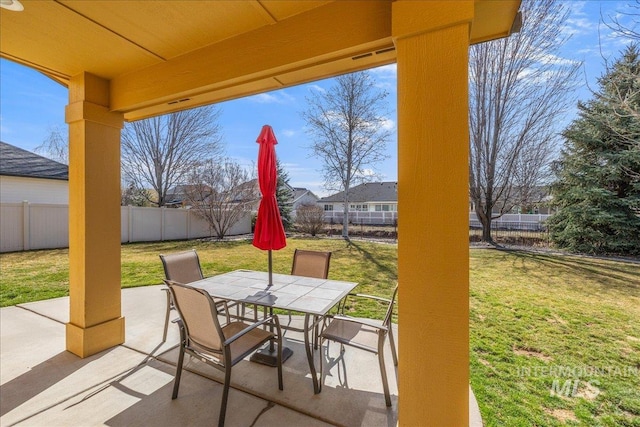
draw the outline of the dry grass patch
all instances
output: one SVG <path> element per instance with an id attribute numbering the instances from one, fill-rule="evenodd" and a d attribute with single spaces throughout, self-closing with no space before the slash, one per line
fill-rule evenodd
<path id="1" fill-rule="evenodd" d="M 575 415 L 574 411 L 563 409 L 545 409 L 545 412 L 555 418 L 559 421 L 563 422 L 570 421 L 577 422 L 578 420 Z"/>
<path id="2" fill-rule="evenodd" d="M 542 353 L 541 352 L 534 349 L 526 348 L 519 348 L 517 347 L 512 350 L 517 355 L 531 357 L 533 357 L 543 361 L 546 362 L 553 360 L 553 358 Z"/>

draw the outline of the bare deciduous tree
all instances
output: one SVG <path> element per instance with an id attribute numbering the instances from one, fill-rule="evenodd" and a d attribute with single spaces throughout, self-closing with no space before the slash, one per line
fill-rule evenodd
<path id="1" fill-rule="evenodd" d="M 135 184 L 123 182 L 121 185 L 121 206 L 139 206 L 146 207 L 150 206 L 149 200 L 152 198 L 147 189 L 141 189 L 135 186 Z"/>
<path id="2" fill-rule="evenodd" d="M 640 116 L 635 101 L 640 95 L 640 90 L 627 87 L 620 88 L 617 81 L 613 81 L 610 90 L 605 93 L 593 92 L 594 96 L 605 97 L 613 105 L 618 105 L 614 116 L 608 117 L 609 121 L 604 124 L 614 133 L 616 137 L 640 149 L 640 130 L 628 128 L 623 132 L 618 132 L 614 122 L 615 117 L 626 118 L 634 123 Z M 637 46 L 640 42 L 640 0 L 635 0 L 614 15 L 607 18 L 602 18 L 605 25 L 612 29 L 616 35 L 626 41 L 631 40 Z M 618 73 L 627 73 L 626 78 L 631 81 L 636 78 L 630 69 L 617 70 Z M 613 65 L 605 58 L 606 73 L 613 73 Z M 633 177 L 639 177 L 638 171 L 626 169 L 626 173 Z"/>
<path id="3" fill-rule="evenodd" d="M 618 11 L 616 14 L 603 18 L 604 24 L 617 33 L 622 37 L 640 42 L 640 0 L 635 0 L 634 2 L 630 2 L 627 6 L 628 6 L 627 10 Z"/>
<path id="4" fill-rule="evenodd" d="M 470 165 L 469 169 L 470 195 L 477 216 L 483 227 L 482 241 L 492 242 L 490 222 L 511 210 L 534 187 L 545 183 L 549 176 L 549 165 L 559 140 L 559 119 L 564 111 L 573 101 L 572 93 L 580 64 L 555 56 L 566 39 L 560 30 L 567 17 L 566 7 L 553 0 L 524 0 L 521 6 L 524 21 L 521 31 L 506 38 L 472 46 L 470 50 L 469 76 L 470 104 Z"/>
<path id="5" fill-rule="evenodd" d="M 157 194 L 156 204 L 163 207 L 167 201 L 166 197 L 169 189 L 183 182 L 189 172 L 199 165 L 205 160 L 219 156 L 221 152 L 221 131 L 218 122 L 220 111 L 213 106 L 207 106 L 142 120 L 126 124 L 122 133 L 122 176 L 140 188 L 152 188 Z"/>
<path id="6" fill-rule="evenodd" d="M 296 213 L 296 223 L 301 232 L 310 234 L 312 236 L 316 236 L 318 232 L 320 232 L 325 225 L 324 220 L 324 210 L 320 205 L 309 203 L 308 204 L 304 204 L 297 208 Z"/>
<path id="7" fill-rule="evenodd" d="M 342 236 L 348 238 L 349 189 L 355 184 L 373 180 L 377 176 L 368 169 L 386 158 L 385 149 L 390 133 L 386 126 L 389 120 L 385 117 L 387 92 L 377 88 L 373 79 L 368 72 L 364 71 L 340 76 L 335 79 L 335 85 L 325 92 L 315 92 L 311 97 L 307 98 L 308 108 L 302 113 L 313 141 L 311 146 L 314 156 L 323 162 L 322 170 L 325 182 L 325 188 L 329 190 L 344 191 L 344 210 Z"/>
<path id="8" fill-rule="evenodd" d="M 185 186 L 186 198 L 194 212 L 208 222 L 211 233 L 221 240 L 243 216 L 250 214 L 252 207 L 259 201 L 259 192 L 252 173 L 248 171 L 229 158 L 220 160 L 209 159 L 191 172 L 188 180 L 189 184 Z"/>
<path id="9" fill-rule="evenodd" d="M 69 161 L 68 144 L 68 134 L 67 129 L 63 129 L 57 126 L 56 126 L 49 129 L 49 135 L 42 143 L 42 144 L 35 148 L 35 152 L 40 154 L 52 160 L 68 165 Z"/>

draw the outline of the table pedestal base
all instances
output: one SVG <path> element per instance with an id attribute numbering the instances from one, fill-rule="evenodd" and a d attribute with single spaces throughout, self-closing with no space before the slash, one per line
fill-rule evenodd
<path id="1" fill-rule="evenodd" d="M 267 346 L 257 351 L 250 357 L 250 361 L 260 363 L 269 366 L 273 367 L 277 367 L 277 351 L 275 347 L 271 352 L 269 343 Z M 283 363 L 294 353 L 291 349 L 283 346 L 282 351 L 282 361 Z"/>

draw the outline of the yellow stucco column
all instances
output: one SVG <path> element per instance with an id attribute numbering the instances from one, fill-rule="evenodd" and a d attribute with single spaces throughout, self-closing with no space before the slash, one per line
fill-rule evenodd
<path id="1" fill-rule="evenodd" d="M 396 1 L 393 7 L 393 29 L 397 55 L 398 105 L 398 179 L 399 229 L 398 252 L 399 310 L 399 426 L 469 426 L 469 326 L 468 231 L 468 61 L 469 25 L 473 15 L 473 2 L 413 2 Z"/>
<path id="2" fill-rule="evenodd" d="M 109 82 L 88 73 L 84 73 L 72 78 L 69 85 L 69 104 L 66 108 L 66 121 L 69 125 L 69 231 L 70 283 L 70 321 L 66 326 L 66 349 L 81 357 L 86 357 L 124 342 L 124 319 L 121 315 L 120 234 L 120 133 L 123 123 L 123 114 L 109 112 Z"/>

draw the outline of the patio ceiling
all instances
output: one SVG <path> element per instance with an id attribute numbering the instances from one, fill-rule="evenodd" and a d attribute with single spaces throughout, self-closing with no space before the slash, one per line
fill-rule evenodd
<path id="1" fill-rule="evenodd" d="M 391 1 L 283 1 L 279 0 L 213 1 L 151 1 L 21 0 L 25 10 L 18 12 L 0 8 L 0 56 L 38 70 L 65 86 L 72 76 L 87 72 L 111 81 L 110 110 L 125 113 L 125 120 L 133 120 L 304 83 L 340 74 L 395 62 L 396 54 L 392 37 Z M 470 32 L 471 42 L 475 43 L 508 35 L 519 4 L 519 0 L 509 1 L 476 0 L 475 17 Z"/>

